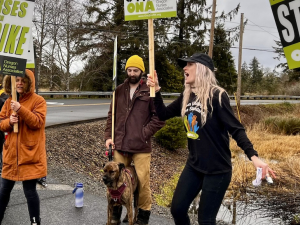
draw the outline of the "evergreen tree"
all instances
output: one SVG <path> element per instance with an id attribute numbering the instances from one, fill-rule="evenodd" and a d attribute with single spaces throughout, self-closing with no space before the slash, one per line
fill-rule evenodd
<path id="1" fill-rule="evenodd" d="M 217 24 L 217 25 L 214 32 L 214 42 L 213 55 L 213 59 L 215 66 L 217 69 L 216 73 L 216 77 L 220 85 L 230 93 L 231 93 L 235 92 L 237 84 L 237 72 L 236 72 L 233 58 L 232 54 L 230 50 L 231 44 L 228 38 L 224 28 L 224 25 L 220 24 Z"/>
<path id="2" fill-rule="evenodd" d="M 243 95 L 248 92 L 251 92 L 252 91 L 251 86 L 251 73 L 246 62 L 245 61 L 242 65 L 241 70 L 241 94 Z"/>
<path id="3" fill-rule="evenodd" d="M 258 61 L 256 57 L 255 57 L 250 61 L 249 66 L 249 67 L 251 74 L 251 85 L 252 89 L 251 92 L 255 92 L 258 91 L 258 88 L 263 77 L 263 72 L 259 62 Z"/>
<path id="4" fill-rule="evenodd" d="M 87 32 L 83 37 L 81 45 L 77 52 L 80 54 L 85 53 L 90 59 L 87 64 L 96 63 L 96 65 L 87 65 L 85 68 L 85 72 L 94 77 L 90 81 L 94 83 L 94 88 L 99 91 L 106 89 L 110 91 L 112 86 L 113 62 L 114 39 L 117 34 L 118 36 L 117 76 L 117 84 L 123 83 L 126 77 L 125 70 L 124 71 L 126 60 L 131 56 L 137 54 L 143 58 L 147 69 L 148 55 L 148 39 L 147 33 L 148 31 L 147 20 L 131 21 L 124 21 L 124 0 L 90 0 L 86 6 L 89 17 L 81 24 Z M 102 84 L 105 80 L 106 85 Z"/>

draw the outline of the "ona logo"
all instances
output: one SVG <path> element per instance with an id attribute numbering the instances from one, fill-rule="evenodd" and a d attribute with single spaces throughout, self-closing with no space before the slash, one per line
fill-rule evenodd
<path id="1" fill-rule="evenodd" d="M 147 1 L 144 5 L 144 1 L 140 1 L 142 2 L 131 3 L 128 4 L 127 9 L 128 12 L 131 13 L 148 12 L 150 11 L 154 12 L 155 10 L 155 9 L 154 5 L 152 1 Z"/>
<path id="2" fill-rule="evenodd" d="M 128 2 L 132 2 L 132 0 L 125 0 Z M 145 1 L 147 0 L 142 0 Z M 140 0 L 136 0 L 138 1 Z"/>

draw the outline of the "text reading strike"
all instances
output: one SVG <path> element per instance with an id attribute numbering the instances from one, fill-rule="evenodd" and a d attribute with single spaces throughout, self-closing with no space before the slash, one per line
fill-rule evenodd
<path id="1" fill-rule="evenodd" d="M 23 54 L 23 50 L 22 47 L 23 45 L 26 41 L 25 35 L 29 32 L 30 28 L 28 27 L 24 27 L 8 24 L 4 24 L 0 23 L 0 38 L 1 36 L 0 43 L 0 52 L 8 53 L 12 54 L 21 55 Z M 17 40 L 18 35 L 20 35 L 18 39 Z"/>

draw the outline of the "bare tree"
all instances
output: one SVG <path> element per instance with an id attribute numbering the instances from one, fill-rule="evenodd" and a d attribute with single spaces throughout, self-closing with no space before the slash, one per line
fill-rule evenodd
<path id="1" fill-rule="evenodd" d="M 41 76 L 42 61 L 44 60 L 43 51 L 45 47 L 50 41 L 50 32 L 51 32 L 48 25 L 47 24 L 51 23 L 51 15 L 50 11 L 51 7 L 51 0 L 41 0 L 36 2 L 34 12 L 34 26 L 33 31 L 34 41 L 37 48 L 37 64 L 36 66 L 38 71 L 37 75 L 39 79 Z"/>
<path id="2" fill-rule="evenodd" d="M 58 65 L 61 71 L 65 71 L 61 79 L 65 85 L 64 90 L 69 91 L 70 89 L 70 83 L 72 76 L 71 69 L 74 62 L 78 59 L 78 55 L 76 51 L 77 47 L 79 44 L 79 37 L 82 35 L 76 25 L 79 24 L 82 18 L 83 11 L 82 5 L 70 0 L 61 0 L 61 9 L 62 21 L 63 25 L 59 31 L 57 36 L 55 40 L 57 49 L 57 53 L 56 51 L 58 61 Z"/>

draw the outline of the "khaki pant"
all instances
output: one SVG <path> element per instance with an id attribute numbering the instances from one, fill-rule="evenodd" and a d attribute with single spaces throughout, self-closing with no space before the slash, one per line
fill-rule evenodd
<path id="1" fill-rule="evenodd" d="M 138 153 L 127 156 L 124 156 L 117 151 L 115 149 L 114 154 L 114 161 L 117 162 L 123 163 L 126 165 L 124 166 L 129 166 L 133 160 L 139 182 L 138 185 L 139 195 L 138 204 L 138 208 L 140 208 L 144 210 L 151 210 L 152 199 L 151 195 L 150 182 L 150 169 L 151 153 Z"/>

